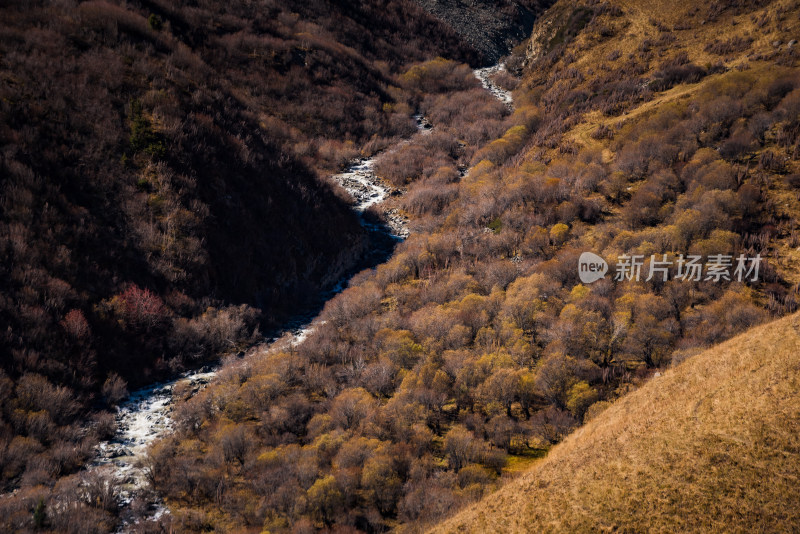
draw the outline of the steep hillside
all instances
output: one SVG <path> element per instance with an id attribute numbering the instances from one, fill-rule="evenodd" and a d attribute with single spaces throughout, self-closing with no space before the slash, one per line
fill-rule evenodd
<path id="1" fill-rule="evenodd" d="M 503 485 L 504 476 L 523 470 L 598 412 L 678 362 L 769 319 L 798 309 L 797 259 L 800 174 L 800 86 L 793 38 L 800 29 L 800 5 L 789 1 L 688 4 L 563 1 L 553 5 L 533 28 L 533 41 L 493 79 L 513 90 L 513 111 L 481 99 L 465 68 L 440 59 L 413 66 L 397 78 L 410 95 L 407 105 L 421 111 L 434 128 L 377 159 L 376 172 L 406 192 L 392 201 L 409 219 L 410 236 L 386 263 L 358 275 L 347 289 L 327 304 L 311 334 L 292 350 L 264 347 L 242 359 L 199 395 L 180 404 L 179 429 L 152 449 L 153 488 L 164 496 L 173 514 L 164 522 L 189 532 L 213 528 L 280 532 L 337 529 L 418 531 Z M 578 258 L 591 251 L 610 268 L 604 279 L 582 283 Z M 701 271 L 688 272 L 687 261 L 698 262 Z M 638 260 L 638 276 L 625 265 Z M 760 268 L 746 276 L 739 266 Z"/>
<path id="2" fill-rule="evenodd" d="M 797 483 L 800 472 L 800 315 L 794 315 L 753 329 L 690 359 L 654 378 L 637 391 L 617 401 L 554 448 L 545 459 L 505 487 L 432 530 L 436 532 L 575 532 L 601 531 L 642 532 L 796 532 L 800 527 L 800 488 Z"/>
<path id="3" fill-rule="evenodd" d="M 126 383 L 140 384 L 251 344 L 262 330 L 297 311 L 356 264 L 367 245 L 363 231 L 344 197 L 323 177 L 362 153 L 371 153 L 416 130 L 411 107 L 395 76 L 406 62 L 445 55 L 476 62 L 478 54 L 413 2 L 121 2 L 100 0 L 81 2 L 5 2 L 0 10 L 0 385 L 0 493 L 16 487 L 51 487 L 55 480 L 80 468 L 98 438 L 113 430 L 113 417 L 107 410 L 125 395 Z"/>
<path id="4" fill-rule="evenodd" d="M 8 20 L 28 31 L 9 31 L 1 61 L 13 64 L 0 104 L 13 121 L 3 131 L 8 143 L 23 147 L 3 210 L 18 223 L 7 227 L 9 290 L 2 306 L 12 321 L 8 379 L 1 377 L 3 479 L 21 489 L 0 514 L 6 530 L 33 528 L 46 511 L 50 528 L 114 521 L 113 485 L 103 479 L 54 484 L 54 477 L 72 470 L 92 439 L 75 422 L 79 406 L 114 403 L 124 386 L 101 362 L 147 370 L 141 359 L 180 353 L 156 362 L 162 369 L 206 356 L 209 346 L 233 351 L 251 335 L 255 319 L 250 308 L 218 309 L 242 292 L 270 295 L 271 280 L 294 296 L 299 266 L 312 281 L 329 262 L 313 253 L 307 232 L 320 223 L 322 250 L 336 251 L 349 222 L 315 177 L 354 156 L 394 145 L 378 157 L 374 170 L 398 189 L 389 206 L 409 218 L 410 236 L 386 263 L 353 277 L 349 288 L 328 302 L 311 332 L 299 346 L 260 347 L 231 362 L 203 392 L 182 391 L 174 413 L 177 429 L 149 451 L 150 483 L 172 512 L 148 527 L 188 531 L 420 530 L 490 493 L 602 410 L 674 364 L 762 322 L 797 310 L 800 232 L 800 91 L 794 39 L 800 30 L 800 5 L 790 0 L 690 3 L 606 1 L 556 2 L 534 26 L 532 38 L 493 79 L 514 92 L 512 109 L 481 88 L 469 66 L 481 61 L 447 26 L 411 1 L 380 2 L 125 4 L 87 2 L 77 7 L 14 8 Z M 69 250 L 88 239 L 80 231 L 74 240 L 47 216 L 61 204 L 46 199 L 37 211 L 20 209 L 39 198 L 36 164 L 53 165 L 49 149 L 78 160 L 50 195 L 69 197 L 96 160 L 125 188 L 102 190 L 76 211 L 74 228 L 91 232 L 94 205 L 124 213 L 131 247 L 123 255 L 113 238 L 103 253 L 126 259 L 126 276 L 99 275 L 89 249 Z M 259 172 L 282 177 L 306 196 L 271 199 L 246 187 Z M 110 123 L 88 105 L 69 115 L 83 80 L 97 80 L 102 90 L 91 101 L 113 101 Z M 577 264 L 585 251 L 610 265 L 605 279 L 583 283 Z M 64 281 L 82 291 L 60 293 L 62 256 L 89 270 Z M 65 132 L 91 139 L 111 129 L 115 143 L 75 145 Z M 84 405 L 40 377 L 86 390 Z M 280 250 L 258 258 L 249 229 Z M 404 142 L 418 111 L 433 128 Z M 20 106 L 29 91 L 60 94 L 51 110 L 44 95 Z M 122 341 L 87 347 L 87 332 Z M 310 205 L 324 213 L 308 219 L 290 208 Z M 48 65 L 45 83 L 35 84 L 41 62 Z M 267 232 L 285 220 L 293 234 Z M 625 269 L 625 259 L 639 261 L 640 275 Z M 253 251 L 254 262 L 224 251 Z M 700 272 L 688 273 L 687 262 L 699 259 Z M 455 60 L 431 59 L 440 48 Z M 180 171 L 187 156 L 196 174 Z"/>

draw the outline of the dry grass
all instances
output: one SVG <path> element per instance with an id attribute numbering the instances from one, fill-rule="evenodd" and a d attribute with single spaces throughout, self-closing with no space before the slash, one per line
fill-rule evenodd
<path id="1" fill-rule="evenodd" d="M 434 529 L 438 532 L 573 532 L 606 531 L 635 532 L 798 532 L 800 526 L 800 314 L 796 314 L 752 330 L 686 361 L 619 401 L 553 449 L 543 461 L 507 486 Z"/>
<path id="2" fill-rule="evenodd" d="M 656 39 L 664 31 L 674 34 L 677 39 L 672 48 L 673 53 L 681 48 L 688 53 L 692 61 L 702 65 L 720 60 L 720 56 L 706 51 L 705 46 L 716 39 L 722 41 L 737 37 L 749 37 L 753 39 L 752 46 L 742 53 L 732 54 L 723 58 L 728 68 L 747 61 L 748 55 L 773 51 L 772 41 L 781 40 L 784 44 L 798 25 L 795 17 L 782 15 L 779 26 L 774 23 L 761 27 L 755 22 L 753 15 L 763 13 L 777 17 L 776 13 L 791 13 L 798 8 L 792 0 L 783 0 L 772 2 L 761 9 L 736 14 L 733 10 L 724 11 L 714 21 L 706 19 L 708 12 L 708 5 L 685 1 L 679 2 L 667 0 L 615 0 L 610 3 L 619 7 L 623 14 L 615 25 L 622 29 L 618 37 L 593 46 L 586 42 L 590 50 L 578 60 L 585 65 L 597 65 L 612 48 L 620 50 L 622 54 L 635 53 L 643 39 Z"/>
<path id="3" fill-rule="evenodd" d="M 645 102 L 620 116 L 614 117 L 605 117 L 600 111 L 594 111 L 584 115 L 581 122 L 564 135 L 565 139 L 575 141 L 589 148 L 606 149 L 609 143 L 594 139 L 591 135 L 596 129 L 603 125 L 614 130 L 624 124 L 633 120 L 654 112 L 662 105 L 681 99 L 690 98 L 700 88 L 710 81 L 719 78 L 719 74 L 705 78 L 702 82 L 690 84 L 682 84 L 660 93 L 653 99 Z"/>
<path id="4" fill-rule="evenodd" d="M 663 50 L 656 50 L 647 62 L 648 66 L 644 78 L 652 77 L 660 63 L 683 52 L 693 64 L 707 67 L 719 63 L 728 70 L 741 67 L 766 68 L 753 58 L 765 58 L 777 52 L 773 44 L 776 40 L 783 46 L 800 31 L 797 15 L 798 5 L 790 0 L 775 1 L 761 9 L 737 14 L 726 10 L 714 21 L 706 20 L 707 6 L 688 2 L 672 2 L 664 0 L 615 0 L 609 3 L 621 8 L 621 17 L 602 16 L 601 20 L 606 26 L 615 28 L 618 33 L 611 39 L 601 39 L 591 30 L 580 33 L 569 48 L 576 58 L 572 66 L 585 75 L 589 81 L 609 63 L 607 59 L 613 50 L 619 52 L 621 58 L 638 55 L 641 43 L 646 40 L 655 41 L 662 35 L 672 34 L 676 41 Z M 666 91 L 656 93 L 653 98 L 619 116 L 607 117 L 598 112 L 587 113 L 563 138 L 590 148 L 603 149 L 609 143 L 591 138 L 591 133 L 603 124 L 612 128 L 647 113 L 668 102 L 690 97 L 706 84 L 720 76 L 711 74 L 699 83 L 680 84 Z M 736 37 L 753 39 L 751 46 L 743 52 L 722 56 L 706 51 L 706 45 L 715 40 L 725 41 Z M 554 13 L 569 9 L 563 0 L 550 10 Z M 771 22 L 763 27 L 755 22 L 762 13 Z M 557 157 L 557 148 L 549 152 L 549 157 Z"/>

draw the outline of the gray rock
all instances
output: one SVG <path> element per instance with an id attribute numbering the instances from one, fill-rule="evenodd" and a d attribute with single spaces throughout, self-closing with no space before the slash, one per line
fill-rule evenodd
<path id="1" fill-rule="evenodd" d="M 502 56 L 508 54 L 513 46 L 530 36 L 533 25 L 541 10 L 547 8 L 554 1 L 546 0 L 533 7 L 528 3 L 512 1 L 508 2 L 508 9 L 503 12 L 497 9 L 497 2 L 486 0 L 414 0 L 429 13 L 449 26 L 477 51 L 481 54 L 483 61 L 487 64 L 494 63 Z"/>
<path id="2" fill-rule="evenodd" d="M 128 449 L 120 446 L 121 447 L 115 447 L 109 450 L 107 454 L 107 458 L 118 458 L 126 456 L 131 456 L 132 452 Z"/>

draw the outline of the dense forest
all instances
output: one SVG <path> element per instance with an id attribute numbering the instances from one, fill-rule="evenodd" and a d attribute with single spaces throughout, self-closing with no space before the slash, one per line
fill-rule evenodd
<path id="1" fill-rule="evenodd" d="M 0 524 L 6 530 L 109 532 L 117 520 L 114 481 L 78 473 L 97 441 L 114 431 L 112 408 L 132 386 L 230 352 L 248 351 L 227 364 L 206 389 L 177 391 L 176 431 L 153 446 L 147 464 L 152 490 L 163 497 L 171 513 L 137 526 L 143 531 L 418 531 L 495 489 L 618 398 L 666 368 L 753 325 L 797 309 L 800 194 L 800 92 L 795 43 L 800 5 L 788 0 L 644 6 L 624 1 L 556 2 L 534 26 L 530 40 L 516 48 L 494 80 L 514 92 L 513 110 L 483 89 L 471 70 L 487 58 L 467 43 L 456 21 L 437 19 L 430 2 L 187 2 L 18 2 L 3 8 L 0 45 L 0 188 L 0 315 L 4 339 L 0 351 L 0 465 L 5 496 L 0 497 Z M 324 179 L 355 157 L 377 154 L 376 172 L 399 193 L 386 204 L 409 218 L 410 236 L 386 263 L 355 275 L 347 289 L 326 304 L 307 339 L 291 348 L 253 347 L 260 335 L 350 268 L 368 245 L 344 194 Z M 645 275 L 655 258 L 673 261 L 668 279 L 579 281 L 578 257 L 590 250 L 613 265 L 620 256 L 642 256 Z M 762 257 L 758 279 L 677 279 L 678 256 Z M 414 135 L 417 111 L 433 126 L 430 132 Z"/>
<path id="2" fill-rule="evenodd" d="M 70 476 L 85 464 L 98 440 L 114 432 L 113 406 L 133 387 L 245 348 L 313 300 L 356 264 L 369 243 L 344 194 L 324 178 L 364 150 L 365 155 L 415 131 L 413 112 L 393 79 L 401 64 L 441 55 L 480 64 L 480 55 L 454 37 L 455 33 L 412 2 L 255 2 L 7 2 L 0 10 L 0 420 L 0 490 L 32 489 L 3 500 L 4 531 L 32 525 L 32 506 L 53 490 L 52 505 L 61 498 L 60 516 L 50 511 L 46 524 L 59 531 L 91 525 L 100 532 L 108 528 L 112 499 L 85 495 L 103 486 Z"/>
<path id="3" fill-rule="evenodd" d="M 178 406 L 179 430 L 153 448 L 150 463 L 154 488 L 166 496 L 172 514 L 167 522 L 179 530 L 312 531 L 417 531 L 492 490 L 618 398 L 661 370 L 766 319 L 797 309 L 797 280 L 793 251 L 797 248 L 799 88 L 793 47 L 785 46 L 797 25 L 798 5 L 774 3 L 684 9 L 672 20 L 613 3 L 556 4 L 525 51 L 508 63 L 523 74 L 520 82 L 505 74 L 497 80 L 516 86 L 513 114 L 478 95 L 465 67 L 441 60 L 414 65 L 398 78 L 434 129 L 378 159 L 378 173 L 407 192 L 394 202 L 411 218 L 411 235 L 388 262 L 355 278 L 348 289 L 327 304 L 309 338 L 289 351 L 261 347 L 225 369 L 214 384 Z M 692 254 L 707 259 L 717 255 L 762 257 L 758 280 L 679 279 L 675 260 L 667 279 L 646 276 L 652 260 Z M 578 256 L 592 250 L 612 264 L 623 254 L 645 257 L 641 280 L 605 279 L 586 286 L 578 281 Z"/>

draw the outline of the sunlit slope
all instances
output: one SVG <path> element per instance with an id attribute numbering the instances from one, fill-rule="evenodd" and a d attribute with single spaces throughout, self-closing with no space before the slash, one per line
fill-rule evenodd
<path id="1" fill-rule="evenodd" d="M 555 447 L 545 460 L 513 482 L 433 530 L 439 532 L 578 532 L 601 531 L 632 532 L 798 532 L 800 526 L 800 315 L 796 314 L 751 330 L 686 361 L 623 398 Z"/>

